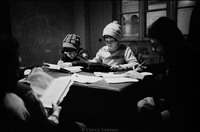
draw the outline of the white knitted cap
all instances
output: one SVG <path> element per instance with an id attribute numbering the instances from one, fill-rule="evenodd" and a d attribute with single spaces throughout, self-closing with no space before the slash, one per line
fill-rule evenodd
<path id="1" fill-rule="evenodd" d="M 115 39 L 120 40 L 122 36 L 121 29 L 121 25 L 119 25 L 117 21 L 113 21 L 113 22 L 108 24 L 104 29 L 103 32 L 103 36 L 107 35 L 110 36 L 114 37 Z"/>

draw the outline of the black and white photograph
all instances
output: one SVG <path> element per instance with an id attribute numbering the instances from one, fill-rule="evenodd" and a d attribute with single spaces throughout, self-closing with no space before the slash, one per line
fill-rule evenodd
<path id="1" fill-rule="evenodd" d="M 199 69 L 200 45 L 200 2 L 197 0 L 2 0 L 0 3 L 0 59 L 0 73 L 1 77 L 0 82 L 1 86 L 0 91 L 0 131 L 3 132 L 191 132 L 200 131 L 198 124 L 198 96 Z"/>

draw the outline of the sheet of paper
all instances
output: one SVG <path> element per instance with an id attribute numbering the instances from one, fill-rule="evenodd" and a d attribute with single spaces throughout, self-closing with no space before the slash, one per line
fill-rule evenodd
<path id="1" fill-rule="evenodd" d="M 138 82 L 138 81 L 143 79 L 144 77 L 148 75 L 152 75 L 152 73 L 148 72 L 142 72 L 140 73 L 136 71 L 132 70 L 129 71 L 120 73 L 110 72 L 94 72 L 95 76 L 101 77 L 105 78 L 103 79 L 109 83 L 116 83 L 131 82 Z"/>
<path id="2" fill-rule="evenodd" d="M 154 75 L 150 72 L 141 72 L 140 74 L 144 75 L 145 76 L 150 75 Z"/>
<path id="3" fill-rule="evenodd" d="M 72 73 L 74 73 L 82 71 L 81 68 L 84 68 L 81 66 L 72 66 L 70 67 L 65 67 L 61 68 L 71 72 Z M 60 70 L 61 67 L 59 65 L 55 64 L 47 63 L 43 63 L 44 65 L 48 65 L 49 67 L 47 68 L 55 70 Z"/>
<path id="4" fill-rule="evenodd" d="M 44 106 L 50 108 L 52 107 L 52 103 L 55 103 L 56 104 L 62 101 L 62 100 L 69 90 L 70 87 L 73 83 L 73 81 L 72 81 L 70 76 L 66 76 L 68 77 L 63 77 L 55 78 L 49 87 L 45 92 L 45 93 L 41 98 L 41 100 Z"/>
<path id="5" fill-rule="evenodd" d="M 74 73 L 82 71 L 81 68 L 84 68 L 81 66 L 74 66 L 70 67 L 66 67 L 62 69 L 65 69 L 71 72 L 72 73 Z"/>
<path id="6" fill-rule="evenodd" d="M 140 80 L 133 78 L 127 77 L 126 78 L 125 73 L 117 74 L 114 72 L 110 72 L 106 73 L 102 72 L 94 72 L 95 76 L 99 76 L 103 77 L 106 82 L 109 83 L 117 83 L 132 82 L 137 82 Z"/>
<path id="7" fill-rule="evenodd" d="M 95 76 L 99 77 L 108 78 L 123 78 L 124 76 L 123 72 L 122 74 L 115 74 L 115 72 L 106 72 L 108 73 L 104 72 L 94 72 Z"/>
<path id="8" fill-rule="evenodd" d="M 56 64 L 44 63 L 42 64 L 50 66 L 47 68 L 58 70 L 60 69 L 60 66 Z"/>
<path id="9" fill-rule="evenodd" d="M 124 72 L 124 76 L 131 78 L 139 79 L 142 80 L 145 76 L 150 75 L 154 75 L 152 73 L 148 72 L 138 72 L 134 70 L 131 70 L 129 71 L 125 73 Z"/>
<path id="10" fill-rule="evenodd" d="M 123 77 L 121 78 L 104 78 L 105 81 L 109 83 L 119 83 L 132 82 L 138 82 L 139 80 L 138 79 L 130 78 Z"/>
<path id="11" fill-rule="evenodd" d="M 75 73 L 72 75 L 72 79 L 77 82 L 84 83 L 93 83 L 101 80 L 104 78 L 100 77 L 92 76 L 82 75 Z"/>
<path id="12" fill-rule="evenodd" d="M 134 79 L 138 79 L 142 80 L 144 77 L 144 75 L 143 75 L 138 72 L 134 70 L 131 70 L 125 73 L 124 74 L 125 77 L 134 78 Z"/>

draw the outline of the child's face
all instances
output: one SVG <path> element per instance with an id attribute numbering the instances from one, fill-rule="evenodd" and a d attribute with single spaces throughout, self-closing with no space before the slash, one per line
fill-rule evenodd
<path id="1" fill-rule="evenodd" d="M 107 46 L 108 46 L 109 50 L 114 50 L 118 45 L 118 41 L 111 37 L 108 37 L 104 38 L 104 41 Z"/>
<path id="2" fill-rule="evenodd" d="M 74 49 L 73 51 L 66 51 L 63 53 L 69 57 L 69 58 L 74 59 L 76 57 L 77 53 Z"/>

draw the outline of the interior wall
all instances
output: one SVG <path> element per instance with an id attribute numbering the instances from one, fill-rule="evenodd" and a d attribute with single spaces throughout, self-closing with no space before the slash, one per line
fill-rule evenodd
<path id="1" fill-rule="evenodd" d="M 0 14 L 1 18 L 0 23 L 0 31 L 1 33 L 5 33 L 11 35 L 11 29 L 10 18 L 10 14 L 9 5 L 8 1 L 3 1 L 5 2 L 1 2 L 0 7 Z"/>
<path id="2" fill-rule="evenodd" d="M 99 42 L 99 39 L 102 38 L 103 28 L 104 30 L 105 26 L 111 22 L 112 22 L 112 16 L 113 12 L 112 7 L 112 1 L 92 1 L 89 6 L 90 6 L 90 23 L 91 45 L 91 57 L 94 57 L 100 48 L 105 45 L 103 42 Z"/>
<path id="3" fill-rule="evenodd" d="M 73 17 L 74 21 L 74 33 L 80 36 L 81 46 L 79 46 L 85 49 L 86 48 L 85 37 L 85 30 L 87 30 L 87 28 L 85 26 L 85 2 L 83 1 L 74 1 L 74 19 Z"/>
<path id="4" fill-rule="evenodd" d="M 19 41 L 20 45 L 20 54 L 22 59 L 21 66 L 27 66 L 42 65 L 43 62 L 56 63 L 60 57 L 59 53 L 61 49 L 63 38 L 69 33 L 74 33 L 74 21 L 73 2 L 67 1 L 31 1 L 10 1 L 9 6 L 10 4 L 10 13 L 11 19 L 12 35 Z"/>
<path id="5" fill-rule="evenodd" d="M 81 37 L 81 47 L 85 48 L 89 52 L 91 59 L 95 56 L 97 51 L 105 44 L 99 41 L 99 38 L 101 38 L 104 27 L 109 23 L 112 22 L 112 17 L 113 12 L 112 5 L 112 1 L 37 1 L 31 0 L 21 1 L 13 0 L 9 2 L 10 10 L 11 25 L 12 29 L 12 35 L 17 39 L 20 44 L 20 55 L 22 59 L 21 66 L 41 66 L 43 62 L 55 63 L 59 60 L 60 56 L 60 51 L 62 47 L 62 42 L 65 36 L 70 33 L 75 33 Z"/>
<path id="6" fill-rule="evenodd" d="M 112 22 L 113 12 L 112 5 L 112 1 L 75 1 L 74 8 L 75 6 L 74 13 L 74 19 L 75 27 L 74 25 L 75 30 L 74 31 L 81 36 L 81 46 L 86 49 L 89 53 L 91 59 L 93 58 L 101 47 L 104 46 L 104 43 L 98 41 L 102 36 L 103 30 L 106 25 L 111 22 Z"/>

